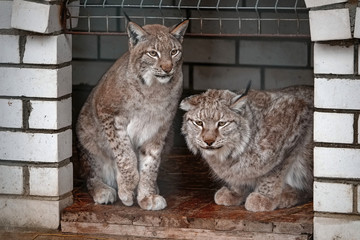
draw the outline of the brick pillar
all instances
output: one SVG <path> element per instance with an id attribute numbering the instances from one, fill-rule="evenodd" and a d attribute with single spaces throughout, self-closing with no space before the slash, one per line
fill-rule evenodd
<path id="1" fill-rule="evenodd" d="M 58 228 L 60 221 L 60 213 L 62 209 L 72 203 L 73 175 L 73 167 L 70 159 L 72 152 L 71 106 L 72 75 L 71 64 L 72 55 L 71 50 L 72 41 L 71 36 L 62 34 L 60 21 L 61 1 L 43 1 L 1 0 L 0 5 L 0 153 L 0 226 L 49 228 L 54 229 Z"/>
<path id="2" fill-rule="evenodd" d="M 312 8 L 309 13 L 311 37 L 314 42 L 314 72 L 315 76 L 314 83 L 315 88 L 314 139 L 315 143 L 314 154 L 314 209 L 315 213 L 314 222 L 314 240 L 341 239 L 359 239 L 360 233 L 360 144 L 359 140 L 360 89 L 360 85 L 358 52 L 359 46 L 356 38 L 360 37 L 360 11 L 356 11 L 359 1 L 333 0 L 306 0 L 307 7 Z"/>

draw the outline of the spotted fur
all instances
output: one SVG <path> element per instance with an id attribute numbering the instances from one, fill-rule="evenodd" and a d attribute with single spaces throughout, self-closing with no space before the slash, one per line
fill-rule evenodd
<path id="1" fill-rule="evenodd" d="M 160 25 L 146 25 L 142 27 L 130 21 L 127 28 L 129 39 L 129 51 L 122 56 L 105 74 L 89 96 L 80 113 L 76 128 L 81 150 L 86 152 L 83 164 L 84 170 L 87 174 L 87 187 L 95 202 L 101 204 L 115 203 L 117 195 L 124 205 L 133 206 L 135 196 L 140 207 L 149 210 L 159 210 L 166 207 L 166 201 L 159 193 L 156 182 L 159 165 L 167 136 L 174 117 L 182 90 L 183 79 L 182 72 L 182 40 L 188 24 L 187 20 L 171 28 Z"/>
<path id="2" fill-rule="evenodd" d="M 189 148 L 195 154 L 200 153 L 209 165 L 217 178 L 223 181 L 225 185 L 215 193 L 215 202 L 220 205 L 239 205 L 245 202 L 245 209 L 252 211 L 269 211 L 278 208 L 285 208 L 293 206 L 311 197 L 313 176 L 312 151 L 313 146 L 312 135 L 313 91 L 311 87 L 300 86 L 274 91 L 251 91 L 246 95 L 241 97 L 233 92 L 225 90 L 209 90 L 203 94 L 191 96 L 181 102 L 180 107 L 187 112 L 184 115 L 182 130 Z"/>

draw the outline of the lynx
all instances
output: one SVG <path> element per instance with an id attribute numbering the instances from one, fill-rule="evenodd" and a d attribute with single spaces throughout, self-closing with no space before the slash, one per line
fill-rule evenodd
<path id="1" fill-rule="evenodd" d="M 245 204 L 247 210 L 256 212 L 273 210 L 277 208 L 288 208 L 309 199 L 312 195 L 313 168 L 312 159 L 312 135 L 313 91 L 311 87 L 298 86 L 274 91 L 258 91 L 252 90 L 239 95 L 227 90 L 209 90 L 202 94 L 188 97 L 181 102 L 180 106 L 185 112 L 183 120 L 182 132 L 190 150 L 195 154 L 200 153 L 210 167 L 215 176 L 223 182 L 224 186 L 217 191 L 214 197 L 216 204 L 224 206 Z"/>
<path id="2" fill-rule="evenodd" d="M 166 201 L 159 193 L 156 181 L 159 166 L 166 139 L 178 106 L 182 90 L 183 81 L 182 70 L 182 40 L 188 25 L 188 19 L 175 26 L 170 28 L 160 25 L 146 25 L 142 27 L 133 22 L 128 23 L 127 30 L 129 41 L 129 51 L 119 58 L 105 74 L 89 96 L 82 109 L 79 116 L 76 129 L 81 153 L 85 157 L 81 157 L 84 172 L 87 176 L 87 187 L 95 203 L 106 204 L 115 202 L 118 196 L 124 205 L 129 206 L 133 205 L 135 196 L 140 208 L 148 210 L 160 210 L 166 207 Z"/>

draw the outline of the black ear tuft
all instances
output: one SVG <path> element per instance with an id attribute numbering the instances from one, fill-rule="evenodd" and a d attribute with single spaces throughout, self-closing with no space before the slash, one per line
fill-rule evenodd
<path id="1" fill-rule="evenodd" d="M 247 85 L 245 91 L 241 94 L 236 96 L 232 99 L 230 108 L 237 112 L 240 112 L 243 107 L 244 105 L 245 107 L 246 99 L 247 98 L 245 98 L 248 93 L 249 90 L 251 86 L 251 80 L 250 80 Z"/>

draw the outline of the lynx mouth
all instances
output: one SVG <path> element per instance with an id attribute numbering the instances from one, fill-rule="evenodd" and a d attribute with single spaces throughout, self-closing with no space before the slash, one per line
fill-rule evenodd
<path id="1" fill-rule="evenodd" d="M 209 150 L 216 150 L 222 148 L 222 146 L 216 147 L 211 146 L 203 147 L 201 146 L 202 149 Z"/>
<path id="2" fill-rule="evenodd" d="M 155 75 L 155 77 L 160 78 L 169 78 L 173 76 L 171 75 Z"/>

